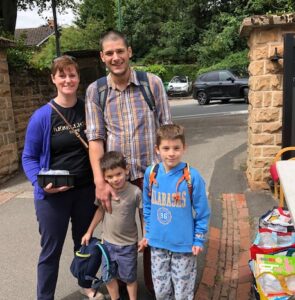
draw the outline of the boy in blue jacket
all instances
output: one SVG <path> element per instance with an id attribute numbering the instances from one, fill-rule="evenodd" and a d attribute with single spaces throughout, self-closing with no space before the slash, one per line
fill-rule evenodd
<path id="1" fill-rule="evenodd" d="M 194 298 L 194 291 L 197 269 L 196 256 L 203 250 L 210 212 L 204 181 L 196 169 L 190 167 L 181 160 L 186 148 L 184 132 L 183 127 L 173 124 L 161 126 L 157 131 L 156 152 L 160 155 L 162 162 L 154 166 L 148 167 L 145 173 L 143 195 L 143 203 L 145 227 L 145 234 L 140 243 L 140 249 L 149 245 L 151 249 L 151 262 L 152 276 L 156 298 L 158 300 L 182 299 L 189 300 Z"/>

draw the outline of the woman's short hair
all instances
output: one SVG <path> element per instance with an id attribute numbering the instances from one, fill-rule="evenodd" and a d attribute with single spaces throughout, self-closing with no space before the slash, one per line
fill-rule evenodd
<path id="1" fill-rule="evenodd" d="M 79 69 L 79 67 L 75 58 L 71 56 L 67 55 L 63 55 L 56 58 L 52 61 L 51 72 L 51 73 L 53 76 L 58 72 L 56 71 L 62 72 L 70 66 L 74 66 L 74 67 L 79 75 L 80 74 Z"/>

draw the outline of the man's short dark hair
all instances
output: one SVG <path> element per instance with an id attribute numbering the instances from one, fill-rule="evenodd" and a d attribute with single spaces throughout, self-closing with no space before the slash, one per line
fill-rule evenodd
<path id="1" fill-rule="evenodd" d="M 125 170 L 127 169 L 127 165 L 126 160 L 122 153 L 115 151 L 109 151 L 111 152 L 106 152 L 100 160 L 100 166 L 102 170 L 103 174 L 104 173 L 108 170 L 112 170 L 118 167 L 122 168 Z"/>
<path id="2" fill-rule="evenodd" d="M 119 31 L 112 29 L 111 29 L 101 34 L 100 41 L 100 46 L 101 52 L 103 49 L 103 43 L 107 40 L 112 40 L 114 41 L 119 40 L 123 40 L 124 44 L 126 47 L 127 49 L 129 46 L 129 44 L 125 35 L 125 34 Z"/>

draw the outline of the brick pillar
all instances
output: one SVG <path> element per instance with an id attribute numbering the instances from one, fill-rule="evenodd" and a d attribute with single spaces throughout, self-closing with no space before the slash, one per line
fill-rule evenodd
<path id="1" fill-rule="evenodd" d="M 17 149 L 15 128 L 14 121 L 14 117 L 12 105 L 10 85 L 6 51 L 5 48 L 6 48 L 12 45 L 11 41 L 5 39 L 0 37 L 0 183 L 6 181 L 18 168 L 18 162 Z"/>
<path id="2" fill-rule="evenodd" d="M 249 100 L 248 141 L 247 176 L 248 182 L 251 189 L 268 189 L 269 187 L 267 182 L 270 177 L 269 168 L 276 153 L 281 149 L 282 134 L 282 130 L 283 64 L 283 58 L 276 62 L 270 61 L 277 47 L 278 55 L 283 56 L 283 35 L 288 32 L 295 32 L 295 26 L 294 19 L 291 14 L 284 16 L 257 16 L 245 19 L 241 27 L 240 36 L 248 36 L 249 56 Z"/>

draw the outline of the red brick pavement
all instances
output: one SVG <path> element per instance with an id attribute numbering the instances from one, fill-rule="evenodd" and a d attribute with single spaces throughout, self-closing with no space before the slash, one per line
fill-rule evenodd
<path id="1" fill-rule="evenodd" d="M 18 193 L 10 192 L 1 192 L 0 195 L 0 205 L 10 200 L 15 197 Z"/>
<path id="2" fill-rule="evenodd" d="M 223 219 L 221 228 L 210 227 L 209 234 L 209 240 L 205 266 L 203 273 L 202 278 L 195 296 L 195 300 L 213 300 L 226 299 L 233 300 L 237 299 L 242 300 L 247 300 L 251 299 L 251 275 L 248 267 L 250 240 L 250 235 L 249 214 L 247 205 L 244 194 L 223 194 L 223 203 L 222 215 Z"/>

